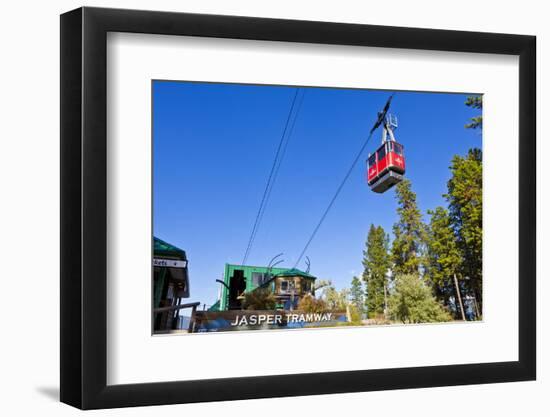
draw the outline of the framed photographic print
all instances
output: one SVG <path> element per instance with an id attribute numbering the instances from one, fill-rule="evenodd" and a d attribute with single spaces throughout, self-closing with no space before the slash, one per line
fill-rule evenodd
<path id="1" fill-rule="evenodd" d="M 535 37 L 528 36 L 242 17 L 92 8 L 82 8 L 61 15 L 61 401 L 85 409 L 533 380 L 536 374 L 535 259 L 536 234 L 535 153 Z"/>

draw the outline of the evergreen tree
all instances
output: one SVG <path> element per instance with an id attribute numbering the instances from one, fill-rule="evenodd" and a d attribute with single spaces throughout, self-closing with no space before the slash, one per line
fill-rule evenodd
<path id="1" fill-rule="evenodd" d="M 452 226 L 457 237 L 458 248 L 461 253 L 462 261 L 461 273 L 465 278 L 469 278 L 466 286 L 470 293 L 475 296 L 480 312 L 482 304 L 482 153 L 480 149 L 470 149 L 466 157 L 455 156 L 450 167 L 452 175 L 448 183 L 448 192 L 445 196 L 449 204 L 449 210 Z"/>
<path id="2" fill-rule="evenodd" d="M 394 290 L 389 300 L 389 311 L 391 319 L 405 323 L 415 323 L 438 322 L 450 321 L 451 318 L 447 311 L 438 303 L 432 294 L 431 289 L 424 284 L 423 280 L 419 278 L 418 274 L 407 274 L 397 276 Z"/>
<path id="3" fill-rule="evenodd" d="M 425 248 L 426 234 L 426 227 L 422 221 L 422 217 L 416 201 L 416 194 L 411 189 L 411 182 L 407 179 L 405 179 L 396 186 L 396 197 L 398 201 L 397 213 L 399 217 L 398 222 L 394 224 L 393 228 L 394 238 L 392 248 L 393 273 L 397 274 L 415 274 L 419 273 Z"/>
<path id="4" fill-rule="evenodd" d="M 466 106 L 476 109 L 482 110 L 483 104 L 482 100 L 482 96 L 469 96 L 465 102 Z M 473 129 L 482 129 L 483 121 L 482 115 L 478 115 L 471 118 L 469 123 L 465 125 L 466 128 Z"/>
<path id="5" fill-rule="evenodd" d="M 387 279 L 386 275 L 390 266 L 390 260 L 388 252 L 389 238 L 381 226 L 375 227 L 372 223 L 367 237 L 366 248 L 363 252 L 363 264 L 364 268 L 363 279 L 366 285 L 366 304 L 368 316 L 372 318 L 384 314 L 385 301 L 387 288 Z"/>
<path id="6" fill-rule="evenodd" d="M 353 305 L 357 308 L 361 316 L 363 315 L 365 307 L 365 302 L 364 291 L 363 286 L 361 281 L 358 277 L 354 276 L 351 282 L 350 296 L 350 300 Z"/>
<path id="7" fill-rule="evenodd" d="M 427 211 L 431 217 L 428 235 L 428 242 L 427 246 L 428 252 L 428 275 L 433 286 L 436 297 L 450 307 L 450 299 L 454 299 L 454 305 L 457 316 L 462 310 L 463 306 L 460 305 L 462 301 L 457 292 L 457 287 L 461 281 L 461 273 L 462 257 L 457 242 L 457 238 L 453 229 L 450 216 L 447 210 L 442 207 L 438 207 L 433 211 Z"/>

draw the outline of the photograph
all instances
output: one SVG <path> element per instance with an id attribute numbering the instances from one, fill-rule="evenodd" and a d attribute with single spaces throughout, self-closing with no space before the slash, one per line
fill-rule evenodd
<path id="1" fill-rule="evenodd" d="M 33 0 L 3 3 L 2 37 L 2 173 L 3 291 L 2 396 L 0 416 L 80 416 L 89 409 L 92 417 L 182 415 L 202 417 L 345 417 L 349 414 L 416 417 L 549 416 L 550 368 L 550 311 L 543 298 L 550 286 L 550 263 L 545 262 L 550 246 L 550 190 L 544 156 L 550 152 L 550 126 L 541 115 L 541 102 L 549 110 L 550 82 L 541 82 L 550 71 L 550 23 L 540 1 L 528 0 L 495 8 L 491 2 L 421 0 L 414 2 L 227 0 L 199 1 L 103 0 L 50 2 Z M 40 306 L 35 315 L 26 307 Z"/>
<path id="2" fill-rule="evenodd" d="M 470 325 L 483 321 L 483 94 L 474 92 L 407 91 L 374 89 L 222 83 L 156 79 L 151 82 L 153 254 L 151 316 L 152 335 L 164 335 L 263 330 L 299 330 L 353 326 L 367 331 L 369 326 L 426 325 L 436 323 Z"/>

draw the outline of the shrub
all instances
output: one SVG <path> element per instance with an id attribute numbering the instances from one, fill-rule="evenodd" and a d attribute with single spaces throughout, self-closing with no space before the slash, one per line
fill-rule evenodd
<path id="1" fill-rule="evenodd" d="M 276 308 L 277 302 L 272 292 L 267 289 L 259 288 L 245 294 L 244 299 L 242 303 L 243 308 L 249 310 L 273 310 Z"/>
<path id="2" fill-rule="evenodd" d="M 328 311 L 328 306 L 326 302 L 322 299 L 318 299 L 307 293 L 298 303 L 298 310 L 303 311 L 307 313 L 322 313 Z"/>
<path id="3" fill-rule="evenodd" d="M 394 320 L 406 323 L 445 322 L 451 320 L 451 316 L 437 301 L 433 296 L 430 288 L 425 285 L 418 275 L 410 274 L 397 276 L 396 278 L 394 291 L 388 300 L 390 317 Z"/>
<path id="4" fill-rule="evenodd" d="M 362 323 L 363 315 L 361 310 L 354 304 L 349 304 L 347 308 L 348 316 L 348 318 L 352 324 L 360 324 Z"/>

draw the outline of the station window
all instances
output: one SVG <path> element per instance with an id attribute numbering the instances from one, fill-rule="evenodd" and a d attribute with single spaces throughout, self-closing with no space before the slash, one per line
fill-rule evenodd
<path id="1" fill-rule="evenodd" d="M 254 286 L 258 286 L 262 284 L 263 284 L 264 280 L 265 274 L 257 272 L 253 272 L 252 275 L 252 283 Z"/>

